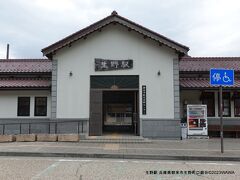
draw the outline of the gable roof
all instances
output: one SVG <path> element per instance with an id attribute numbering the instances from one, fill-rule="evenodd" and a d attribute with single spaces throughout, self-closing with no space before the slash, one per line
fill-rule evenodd
<path id="1" fill-rule="evenodd" d="M 193 57 L 187 56 L 189 57 L 183 57 L 180 61 L 179 67 L 180 71 L 185 72 L 209 72 L 211 68 L 218 68 L 233 69 L 236 71 L 240 71 L 240 57 Z"/>
<path id="2" fill-rule="evenodd" d="M 108 16 L 105 18 L 81 30 L 74 33 L 55 43 L 47 47 L 42 49 L 43 56 L 44 55 L 48 57 L 51 57 L 53 53 L 62 48 L 66 46 L 71 46 L 71 42 L 72 43 L 82 38 L 84 38 L 91 33 L 92 33 L 112 23 L 117 23 L 122 25 L 126 27 L 130 30 L 133 30 L 143 35 L 144 37 L 152 39 L 159 42 L 162 46 L 163 45 L 167 46 L 175 50 L 180 53 L 186 54 L 189 50 L 189 48 L 166 37 L 157 33 L 130 20 L 118 15 L 116 11 L 113 11 L 110 16 Z"/>
<path id="3" fill-rule="evenodd" d="M 0 59 L 0 73 L 51 73 L 52 71 L 52 61 L 47 59 Z"/>

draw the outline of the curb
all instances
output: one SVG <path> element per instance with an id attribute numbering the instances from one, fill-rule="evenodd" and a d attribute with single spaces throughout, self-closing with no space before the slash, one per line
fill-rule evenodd
<path id="1" fill-rule="evenodd" d="M 29 152 L 0 152 L 0 156 L 13 156 L 32 157 L 57 157 L 86 158 L 102 158 L 121 159 L 139 159 L 158 160 L 174 160 L 193 161 L 240 161 L 240 157 L 227 157 L 199 156 L 167 156 L 155 155 L 135 154 L 96 154 L 76 153 L 47 153 Z"/>

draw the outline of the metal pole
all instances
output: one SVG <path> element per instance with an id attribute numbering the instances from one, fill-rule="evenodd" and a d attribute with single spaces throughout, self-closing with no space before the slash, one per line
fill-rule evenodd
<path id="1" fill-rule="evenodd" d="M 220 105 L 220 130 L 221 144 L 221 153 L 224 153 L 223 138 L 223 109 L 222 94 L 222 86 L 219 87 L 220 99 L 219 97 Z"/>
<path id="2" fill-rule="evenodd" d="M 7 48 L 6 59 L 9 59 L 9 44 L 7 44 Z"/>

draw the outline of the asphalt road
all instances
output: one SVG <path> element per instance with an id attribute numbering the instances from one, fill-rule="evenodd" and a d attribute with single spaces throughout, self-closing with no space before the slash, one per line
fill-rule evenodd
<path id="1" fill-rule="evenodd" d="M 66 180 L 96 180 L 100 179 L 104 180 L 127 179 L 131 180 L 152 179 L 219 179 L 225 179 L 223 180 L 232 179 L 240 179 L 240 162 L 225 162 L 185 161 L 165 161 L 143 160 L 135 160 L 103 159 L 84 159 L 62 158 L 50 158 L 28 157 L 0 157 L 0 179 L 9 180 L 35 180 L 39 179 Z M 218 174 L 220 173 L 231 173 L 229 174 Z"/>

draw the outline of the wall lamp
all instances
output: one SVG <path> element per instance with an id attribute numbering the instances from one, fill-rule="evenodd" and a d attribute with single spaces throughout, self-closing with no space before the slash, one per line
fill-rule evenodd
<path id="1" fill-rule="evenodd" d="M 184 99 L 183 102 L 184 105 L 187 105 L 188 103 L 188 101 Z"/>

